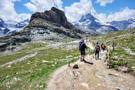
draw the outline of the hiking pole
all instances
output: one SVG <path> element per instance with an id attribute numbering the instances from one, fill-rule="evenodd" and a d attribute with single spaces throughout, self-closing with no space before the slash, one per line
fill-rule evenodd
<path id="1" fill-rule="evenodd" d="M 70 66 L 70 59 L 67 59 L 68 65 L 69 68 Z M 67 48 L 67 53 L 69 56 L 69 52 Z M 68 44 L 68 40 L 66 40 L 66 44 Z"/>

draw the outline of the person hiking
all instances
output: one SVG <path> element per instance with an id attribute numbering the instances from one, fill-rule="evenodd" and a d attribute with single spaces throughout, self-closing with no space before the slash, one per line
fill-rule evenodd
<path id="1" fill-rule="evenodd" d="M 103 42 L 101 45 L 101 47 L 103 51 L 106 50 L 106 46 Z"/>
<path id="2" fill-rule="evenodd" d="M 84 41 L 85 40 L 83 40 L 79 42 L 79 50 L 81 55 L 80 60 L 82 61 L 86 61 L 84 59 L 86 54 L 85 51 L 85 50 L 87 47 Z"/>
<path id="3" fill-rule="evenodd" d="M 99 57 L 100 47 L 98 43 L 97 43 L 95 47 L 95 59 L 99 59 Z"/>

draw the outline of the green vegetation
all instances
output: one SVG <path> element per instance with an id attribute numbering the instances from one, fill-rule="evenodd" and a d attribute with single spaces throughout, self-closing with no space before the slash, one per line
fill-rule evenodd
<path id="1" fill-rule="evenodd" d="M 33 52 L 37 49 L 45 46 L 46 44 L 32 43 L 27 43 L 24 47 L 24 48 L 19 51 L 12 54 L 6 55 L 1 55 L 0 58 L 0 65 L 1 65 L 7 62 L 14 60 L 18 58 L 20 58 Z"/>
<path id="2" fill-rule="evenodd" d="M 72 38 L 71 40 L 64 40 L 60 42 L 64 42 L 64 43 L 59 45 L 56 47 L 50 46 L 52 45 L 56 43 L 57 42 L 49 41 L 46 43 L 37 43 L 35 42 L 27 43 L 21 46 L 24 48 L 14 53 L 6 55 L 0 55 L 0 65 L 2 65 L 8 62 L 9 62 L 13 61 L 17 59 L 25 56 L 32 53 L 37 52 L 37 55 L 33 57 L 27 59 L 23 61 L 4 66 L 5 67 L 0 67 L 0 90 L 14 90 L 18 89 L 23 90 L 24 88 L 30 90 L 42 90 L 46 87 L 48 79 L 49 79 L 49 75 L 53 72 L 58 68 L 69 63 L 75 62 L 75 61 L 79 59 L 79 55 L 78 48 L 74 47 L 79 43 L 73 42 L 71 42 Z M 135 34 L 132 33 L 135 32 L 135 29 L 132 30 L 123 31 L 107 34 L 108 35 L 103 35 L 96 37 L 90 37 L 90 40 L 94 40 L 94 45 L 97 42 L 101 43 L 104 42 L 109 46 L 108 49 L 114 44 L 114 50 L 111 50 L 110 57 L 109 65 L 111 65 L 114 69 L 118 70 L 119 67 L 124 65 L 126 62 L 128 65 L 128 71 L 135 75 L 135 65 L 135 55 L 130 55 L 132 54 L 128 53 L 126 49 L 128 49 L 135 53 Z M 91 50 L 89 49 L 88 48 L 87 53 L 91 54 L 95 53 Z"/>
<path id="3" fill-rule="evenodd" d="M 98 41 L 100 44 L 104 42 L 108 46 L 108 50 L 111 50 L 109 56 L 110 59 L 108 63 L 110 63 L 107 65 L 109 65 L 113 68 L 117 70 L 118 70 L 119 67 L 124 65 L 126 63 L 128 64 L 128 68 L 129 72 L 135 75 L 135 55 L 130 54 L 128 51 L 129 50 L 133 53 L 135 53 L 135 29 L 130 29 L 132 30 L 124 30 L 108 34 L 104 35 L 101 35 L 97 37 L 91 37 L 88 39 L 93 40 L 94 40 L 94 44 L 95 46 Z M 114 45 L 114 51 L 112 48 Z"/>
<path id="4" fill-rule="evenodd" d="M 49 77 L 50 74 L 55 70 L 60 67 L 69 63 L 71 63 L 79 59 L 79 53 L 77 48 L 69 49 L 70 50 L 65 50 L 59 47 L 57 48 L 46 48 L 46 46 L 47 44 L 45 44 L 30 43 L 25 45 L 25 48 L 17 52 L 10 55 L 8 55 L 0 56 L 0 59 L 7 60 L 5 61 L 0 63 L 1 65 L 5 63 L 21 57 L 26 55 L 27 54 L 32 52 L 36 52 L 39 53 L 35 56 L 30 58 L 27 58 L 26 60 L 9 65 L 7 65 L 3 67 L 0 68 L 0 86 L 1 90 L 14 90 L 18 89 L 23 90 L 24 88 L 27 89 L 31 90 L 35 90 L 39 89 L 42 90 L 46 87 L 47 81 Z M 73 45 L 73 43 L 70 44 Z M 51 43 L 47 43 L 49 44 Z"/>
<path id="5" fill-rule="evenodd" d="M 109 65 L 110 65 L 117 70 L 118 70 L 119 67 L 124 65 L 126 63 L 128 64 L 128 68 L 129 72 L 130 72 L 135 75 L 135 68 L 132 67 L 135 67 L 135 55 L 132 55 L 127 51 L 130 50 L 134 53 L 135 53 L 135 29 L 131 29 L 133 30 L 118 31 L 120 32 L 111 33 L 106 35 L 102 35 L 102 36 L 96 38 L 97 41 L 100 42 L 105 41 L 107 45 L 107 46 L 111 47 L 114 46 L 114 50 L 111 50 L 110 54 L 110 58 Z M 108 49 L 110 49 L 109 47 Z"/>

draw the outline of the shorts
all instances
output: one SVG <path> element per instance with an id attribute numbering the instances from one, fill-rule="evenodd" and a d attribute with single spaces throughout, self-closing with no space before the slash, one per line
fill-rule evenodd
<path id="1" fill-rule="evenodd" d="M 80 51 L 81 56 L 82 55 L 86 55 L 85 51 Z"/>

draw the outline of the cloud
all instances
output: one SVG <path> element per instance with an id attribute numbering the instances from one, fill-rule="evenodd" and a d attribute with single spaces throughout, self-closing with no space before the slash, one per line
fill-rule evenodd
<path id="1" fill-rule="evenodd" d="M 134 19 L 135 17 L 135 10 L 134 9 L 130 9 L 127 7 L 123 9 L 118 12 L 113 13 L 113 14 L 108 15 L 107 20 L 110 21 L 115 21 L 126 20 L 133 17 Z"/>
<path id="2" fill-rule="evenodd" d="M 79 20 L 80 19 L 82 15 L 89 13 L 95 14 L 96 13 L 92 5 L 92 1 L 90 0 L 80 0 L 80 2 L 76 2 L 74 3 L 70 6 L 64 8 L 64 10 L 69 21 L 71 22 L 75 22 Z"/>
<path id="3" fill-rule="evenodd" d="M 122 9 L 119 11 L 108 15 L 103 13 L 98 14 L 98 19 L 103 22 L 107 22 L 116 21 L 127 20 L 131 18 L 135 18 L 135 10 L 133 9 L 129 9 L 127 6 L 126 8 Z"/>
<path id="4" fill-rule="evenodd" d="M 14 6 L 14 2 L 19 1 L 21 0 L 0 0 L 0 18 L 1 18 L 6 21 L 16 21 L 20 22 L 18 21 L 26 19 L 27 16 L 28 19 L 30 16 L 30 14 L 22 13 L 22 14 L 18 14 L 15 9 Z M 24 16 L 26 17 L 22 17 L 21 16 L 23 15 Z M 20 19 L 19 17 L 20 17 L 21 17 Z"/>
<path id="5" fill-rule="evenodd" d="M 62 8 L 63 2 L 60 0 L 54 0 L 54 2 L 57 8 L 61 9 L 62 10 L 64 9 Z"/>
<path id="6" fill-rule="evenodd" d="M 107 19 L 107 15 L 103 13 L 101 13 L 97 15 L 97 17 L 102 23 L 106 23 Z"/>
<path id="7" fill-rule="evenodd" d="M 31 1 L 23 5 L 26 6 L 30 11 L 34 12 L 38 12 L 36 11 L 41 12 L 42 12 L 46 10 L 48 10 L 52 7 L 54 6 L 60 9 L 62 9 L 62 4 L 64 3 L 60 0 L 29 0 Z"/>
<path id="8" fill-rule="evenodd" d="M 38 11 L 37 7 L 31 3 L 26 3 L 25 5 L 30 11 L 34 12 Z"/>
<path id="9" fill-rule="evenodd" d="M 101 4 L 99 5 L 102 6 L 106 6 L 106 4 L 111 3 L 115 0 L 97 0 L 97 3 Z"/>

